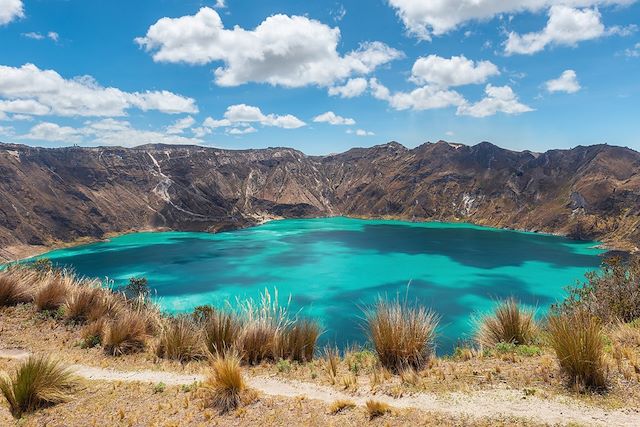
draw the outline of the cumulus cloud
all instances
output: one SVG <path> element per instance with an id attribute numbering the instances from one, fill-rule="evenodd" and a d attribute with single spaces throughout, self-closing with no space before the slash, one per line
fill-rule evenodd
<path id="1" fill-rule="evenodd" d="M 136 38 L 136 42 L 153 56 L 154 61 L 161 62 L 196 64 L 202 65 L 221 61 L 223 65 L 214 70 L 215 82 L 221 86 L 237 86 L 250 82 L 265 83 L 287 87 L 300 87 L 309 85 L 330 86 L 356 75 L 365 75 L 371 73 L 379 66 L 401 57 L 402 53 L 380 42 L 363 43 L 357 50 L 342 55 L 336 50 L 341 36 L 339 28 L 332 28 L 318 21 L 301 16 L 274 15 L 267 18 L 252 31 L 237 26 L 232 29 L 226 29 L 219 14 L 213 9 L 204 6 L 196 14 L 175 18 L 162 18 L 148 29 L 146 36 Z"/>
<path id="2" fill-rule="evenodd" d="M 24 17 L 24 8 L 22 0 L 0 0 L 0 26 L 5 25 L 9 23 L 18 18 Z"/>
<path id="3" fill-rule="evenodd" d="M 509 86 L 501 86 L 499 87 L 488 84 L 485 89 L 486 97 L 475 104 L 470 104 L 465 102 L 458 106 L 456 115 L 465 115 L 480 118 L 494 115 L 499 112 L 511 115 L 516 115 L 534 110 L 525 104 L 520 103 L 517 96 Z"/>
<path id="4" fill-rule="evenodd" d="M 356 123 L 354 119 L 350 118 L 340 117 L 342 116 L 336 115 L 332 110 L 317 116 L 313 120 L 314 122 L 323 123 L 328 123 L 332 125 L 353 125 Z"/>
<path id="5" fill-rule="evenodd" d="M 477 63 L 472 60 L 467 59 L 464 55 L 456 56 L 447 59 L 436 55 L 430 55 L 426 57 L 421 57 L 417 59 L 413 66 L 411 80 L 419 84 L 433 84 L 442 87 L 461 86 L 463 85 L 484 83 L 491 76 L 499 75 L 500 73 L 496 65 L 489 61 L 478 61 Z"/>
<path id="6" fill-rule="evenodd" d="M 467 22 L 490 19 L 498 15 L 507 13 L 512 14 L 524 12 L 538 12 L 556 5 L 563 5 L 573 7 L 581 7 L 617 5 L 628 5 L 634 3 L 636 0 L 491 0 L 388 0 L 390 4 L 396 11 L 409 33 L 421 39 L 430 40 L 433 35 L 441 35 L 457 28 Z"/>
<path id="7" fill-rule="evenodd" d="M 572 70 L 565 70 L 558 79 L 553 79 L 546 82 L 546 87 L 548 92 L 552 93 L 557 92 L 574 93 L 579 91 L 581 87 L 577 79 L 576 71 Z"/>
<path id="8" fill-rule="evenodd" d="M 634 58 L 640 57 L 640 42 L 636 43 L 634 47 L 625 49 L 624 54 L 628 57 Z"/>
<path id="9" fill-rule="evenodd" d="M 463 96 L 454 90 L 443 89 L 435 86 L 424 86 L 409 92 L 399 92 L 393 93 L 386 87 L 373 78 L 369 83 L 374 98 L 388 102 L 390 106 L 397 110 L 408 110 L 406 109 L 421 110 L 436 109 L 462 105 L 465 101 Z"/>
<path id="10" fill-rule="evenodd" d="M 190 116 L 186 117 L 178 120 L 173 124 L 167 127 L 166 133 L 171 135 L 175 135 L 184 133 L 184 131 L 192 127 L 196 122 L 194 118 Z"/>
<path id="11" fill-rule="evenodd" d="M 199 144 L 203 141 L 198 138 L 191 138 L 160 132 L 134 129 L 129 122 L 110 118 L 86 122 L 83 127 L 76 128 L 49 122 L 40 123 L 32 127 L 28 133 L 19 138 L 38 141 L 72 143 L 81 143 L 89 145 L 106 146 L 135 146 L 147 144 Z"/>
<path id="12" fill-rule="evenodd" d="M 344 85 L 340 86 L 334 86 L 329 88 L 328 91 L 329 95 L 334 96 L 339 96 L 343 98 L 351 98 L 359 96 L 367 90 L 368 84 L 367 79 L 360 77 L 358 78 L 349 79 Z"/>
<path id="13" fill-rule="evenodd" d="M 42 70 L 32 64 L 26 64 L 21 67 L 0 66 L 0 111 L 36 115 L 79 116 L 93 116 L 100 117 L 125 116 L 128 109 L 137 108 L 143 111 L 154 110 L 170 114 L 198 112 L 195 100 L 166 91 L 127 92 L 111 87 L 102 87 L 89 75 L 66 80 L 54 70 Z"/>
<path id="14" fill-rule="evenodd" d="M 548 22 L 543 30 L 522 35 L 511 32 L 505 44 L 505 54 L 532 54 L 540 51 L 549 45 L 575 46 L 578 42 L 598 38 L 605 34 L 605 27 L 601 20 L 601 13 L 596 9 L 576 9 L 564 6 L 554 6 L 550 8 Z"/>
<path id="15" fill-rule="evenodd" d="M 227 7 L 226 4 L 225 0 L 216 0 L 216 4 L 213 7 L 217 9 L 223 9 Z"/>
<path id="16" fill-rule="evenodd" d="M 283 115 L 271 114 L 264 114 L 260 108 L 243 104 L 236 104 L 228 107 L 222 119 L 215 119 L 211 117 L 206 118 L 201 126 L 206 129 L 227 128 L 226 132 L 233 135 L 239 135 L 248 133 L 252 133 L 258 131 L 251 125 L 257 123 L 269 127 L 275 127 L 287 129 L 294 129 L 306 126 L 306 123 L 295 116 L 290 114 Z"/>

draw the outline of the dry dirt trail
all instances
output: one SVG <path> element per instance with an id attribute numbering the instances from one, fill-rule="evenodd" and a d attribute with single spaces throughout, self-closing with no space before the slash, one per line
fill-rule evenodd
<path id="1" fill-rule="evenodd" d="M 373 399 L 387 403 L 394 408 L 415 409 L 452 415 L 480 418 L 502 417 L 506 416 L 527 419 L 539 423 L 554 425 L 576 424 L 594 426 L 624 426 L 635 427 L 640 426 L 640 409 L 611 410 L 590 406 L 570 397 L 557 397 L 546 399 L 533 396 L 524 396 L 520 390 L 497 389 L 464 393 L 451 393 L 439 395 L 427 393 L 423 393 L 397 398 L 384 395 L 375 395 L 364 393 L 348 394 L 320 385 L 271 377 L 260 376 L 247 379 L 249 386 L 264 395 L 277 397 L 294 398 L 300 397 L 331 403 L 339 399 L 349 400 L 360 406 L 364 406 L 367 400 Z M 161 383 L 168 385 L 187 385 L 204 379 L 203 375 L 185 375 L 176 373 L 144 370 L 140 371 L 120 371 L 84 365 L 73 365 L 69 367 L 76 375 L 90 381 L 109 381 Z M 11 359 L 26 359 L 30 353 L 19 349 L 0 350 L 0 358 Z"/>

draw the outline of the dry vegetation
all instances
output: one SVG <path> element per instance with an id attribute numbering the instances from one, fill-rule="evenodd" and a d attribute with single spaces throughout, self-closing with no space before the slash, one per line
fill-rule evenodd
<path id="1" fill-rule="evenodd" d="M 247 389 L 246 376 L 266 375 L 317 383 L 354 395 L 399 397 L 424 392 L 441 393 L 508 388 L 522 391 L 522 396 L 546 397 L 567 394 L 602 407 L 626 407 L 640 405 L 640 320 L 601 318 L 596 314 L 605 308 L 599 302 L 595 310 L 592 295 L 603 291 L 597 289 L 578 299 L 575 295 L 548 317 L 535 321 L 533 313 L 511 299 L 498 303 L 494 312 L 478 320 L 475 345 L 456 349 L 454 355 L 438 358 L 433 353 L 437 317 L 428 309 L 402 301 L 381 299 L 363 312 L 370 338 L 370 347 L 340 350 L 327 346 L 316 359 L 319 326 L 311 320 L 289 316 L 288 307 L 278 305 L 278 296 L 265 293 L 260 301 L 240 302 L 223 310 L 202 306 L 191 316 L 169 317 L 161 315 L 153 304 L 139 295 L 132 299 L 67 272 L 36 271 L 23 267 L 0 272 L 0 308 L 0 348 L 27 348 L 37 354 L 57 354 L 65 361 L 125 370 L 146 369 L 209 374 L 206 382 L 184 396 L 197 400 L 198 413 L 182 408 L 204 424 L 212 417 L 242 417 L 249 413 L 257 421 L 260 407 L 274 402 Z M 334 423 L 354 424 L 370 418 L 402 424 L 411 419 L 372 397 L 366 408 L 354 408 L 349 400 L 340 400 L 315 410 L 314 421 L 336 416 Z M 57 399 L 45 397 L 16 411 L 14 384 L 20 379 L 15 374 L 11 380 L 3 379 L 2 390 L 14 415 L 66 400 L 71 389 L 63 385 Z M 609 284 L 613 273 L 605 269 L 601 275 L 588 277 L 597 287 Z M 168 395 L 165 386 L 158 384 L 144 405 Z M 615 276 L 638 281 L 637 271 Z M 618 300 L 609 295 L 608 304 L 622 307 Z M 54 384 L 53 377 L 44 377 L 46 386 Z M 619 314 L 634 311 L 625 304 Z M 439 420 L 445 425 L 457 423 L 446 418 Z M 429 420 L 418 417 L 422 424 L 431 425 Z M 313 408 L 316 403 L 304 402 L 303 406 Z M 131 418 L 126 412 L 119 421 Z M 71 409 L 71 402 L 59 406 Z"/>

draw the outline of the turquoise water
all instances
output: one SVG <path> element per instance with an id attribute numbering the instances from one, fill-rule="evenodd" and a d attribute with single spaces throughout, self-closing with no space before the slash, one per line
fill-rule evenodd
<path id="1" fill-rule="evenodd" d="M 408 285 L 409 299 L 430 306 L 442 316 L 439 343 L 439 351 L 449 351 L 459 339 L 467 337 L 472 329 L 471 314 L 490 310 L 496 298 L 514 296 L 523 302 L 537 307 L 541 313 L 564 296 L 564 288 L 582 278 L 585 272 L 598 267 L 600 250 L 591 248 L 595 243 L 576 242 L 554 236 L 499 230 L 464 224 L 432 223 L 327 218 L 319 219 L 274 221 L 255 228 L 218 234 L 173 232 L 128 234 L 105 242 L 50 252 L 44 256 L 59 264 L 73 266 L 82 275 L 110 278 L 121 285 L 133 276 L 145 276 L 157 294 L 160 305 L 168 312 L 184 312 L 203 304 L 222 305 L 237 298 L 256 297 L 266 288 L 277 288 L 282 302 L 291 294 L 291 309 L 319 319 L 326 330 L 321 340 L 341 345 L 364 342 L 361 326 L 361 307 L 371 302 L 379 295 L 404 296 Z"/>

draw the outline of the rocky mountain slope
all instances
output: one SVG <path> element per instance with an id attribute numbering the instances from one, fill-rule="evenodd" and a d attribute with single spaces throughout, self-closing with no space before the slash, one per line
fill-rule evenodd
<path id="1" fill-rule="evenodd" d="M 632 250 L 640 246 L 640 153 L 625 148 L 602 145 L 538 153 L 509 151 L 486 142 L 473 146 L 446 143 L 442 141 L 408 149 L 395 142 L 369 148 L 358 148 L 336 155 L 315 157 L 287 148 L 235 151 L 192 146 L 149 145 L 129 149 L 108 147 L 44 149 L 12 144 L 0 144 L 0 259 L 10 259 L 50 246 L 80 239 L 99 239 L 107 234 L 132 230 L 161 229 L 217 231 L 253 225 L 264 218 L 340 215 L 371 217 L 393 217 L 414 220 L 459 220 L 494 226 L 560 233 L 583 239 L 601 239 L 613 247 Z"/>

